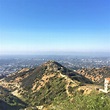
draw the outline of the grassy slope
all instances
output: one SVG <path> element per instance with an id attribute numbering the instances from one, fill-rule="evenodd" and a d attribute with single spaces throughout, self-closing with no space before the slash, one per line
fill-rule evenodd
<path id="1" fill-rule="evenodd" d="M 110 97 L 104 94 L 100 93 L 101 94 L 93 93 L 89 95 L 83 95 L 79 93 L 76 93 L 73 97 L 69 98 L 66 98 L 62 100 L 62 97 L 56 97 L 53 102 L 53 103 L 46 108 L 49 110 L 110 110 Z"/>

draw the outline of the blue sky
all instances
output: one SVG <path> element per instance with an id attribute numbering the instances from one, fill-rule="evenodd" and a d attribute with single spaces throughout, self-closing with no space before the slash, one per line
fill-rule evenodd
<path id="1" fill-rule="evenodd" d="M 57 53 L 63 53 L 68 52 L 66 53 L 83 52 L 95 52 L 93 53 L 100 52 L 110 52 L 110 0 L 0 0 L 0 54 L 33 54 L 44 53 L 48 54 Z"/>

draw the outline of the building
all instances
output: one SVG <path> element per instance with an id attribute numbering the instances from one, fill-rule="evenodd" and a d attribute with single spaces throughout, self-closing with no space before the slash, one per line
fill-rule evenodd
<path id="1" fill-rule="evenodd" d="M 110 92 L 108 89 L 109 89 L 110 83 L 110 78 L 105 78 L 104 81 L 104 89 L 98 89 L 101 91 L 105 93 L 106 93 Z"/>

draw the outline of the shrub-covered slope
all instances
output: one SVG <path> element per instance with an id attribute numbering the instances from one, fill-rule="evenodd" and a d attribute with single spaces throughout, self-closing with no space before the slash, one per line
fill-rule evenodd
<path id="1" fill-rule="evenodd" d="M 4 98 L 3 96 L 5 92 L 1 95 L 0 99 L 1 103 L 0 107 L 4 110 L 4 109 L 9 110 L 18 110 L 21 108 L 27 107 L 26 108 L 21 110 L 38 110 L 36 109 L 45 110 L 109 110 L 110 108 L 110 99 L 108 94 L 102 94 L 96 89 L 100 87 L 98 86 L 93 84 L 92 81 L 87 78 L 86 79 L 83 75 L 68 69 L 57 62 L 53 61 L 48 61 L 40 66 L 32 69 L 25 68 L 15 73 L 8 76 L 0 81 L 0 85 L 7 89 L 6 90 L 9 97 Z M 5 104 L 7 108 L 9 109 L 3 108 Z"/>

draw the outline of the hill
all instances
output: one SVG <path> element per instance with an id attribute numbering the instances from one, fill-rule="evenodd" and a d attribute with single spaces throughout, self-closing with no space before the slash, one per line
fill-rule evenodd
<path id="1" fill-rule="evenodd" d="M 70 110 L 75 109 L 75 110 L 79 109 L 78 110 L 93 108 L 95 106 L 99 107 L 98 104 L 101 103 L 100 108 L 101 106 L 104 110 L 107 106 L 108 109 L 110 106 L 108 103 L 110 102 L 108 96 L 98 93 L 100 92 L 95 89 L 99 88 L 99 86 L 92 83 L 92 81 L 80 74 L 78 74 L 78 73 L 68 69 L 57 62 L 53 61 L 48 61 L 40 66 L 32 69 L 26 68 L 23 69 L 15 73 L 11 74 L 5 78 L 4 78 L 0 80 L 0 84 L 1 86 L 9 91 L 8 93 L 14 98 L 16 97 L 17 98 L 15 102 L 18 104 L 19 101 L 19 103 L 23 102 L 22 103 L 20 107 L 23 110 L 24 107 L 26 107 L 25 110 L 38 110 L 36 109 L 45 110 Z M 4 98 L 2 97 L 1 96 L 1 100 L 3 104 L 5 102 L 9 108 L 11 104 L 2 99 Z M 97 100 L 99 100 L 99 103 L 95 105 L 94 105 Z M 100 100 L 102 96 L 104 100 Z M 78 103 L 81 104 L 78 108 Z M 88 107 L 85 106 L 88 104 Z M 92 102 L 93 100 L 94 102 L 94 103 Z M 87 101 L 88 98 L 88 103 Z M 92 105 L 90 104 L 93 103 Z M 11 109 L 6 109 L 9 110 Z"/>
<path id="2" fill-rule="evenodd" d="M 88 69 L 90 68 L 86 69 L 88 68 L 82 68 L 84 69 L 77 70 L 77 74 L 78 73 L 89 79 L 93 82 L 97 84 L 103 84 L 104 80 L 104 78 L 109 77 L 110 77 L 110 67 L 104 67 L 100 68 L 94 68 L 90 69 L 92 68 Z"/>

